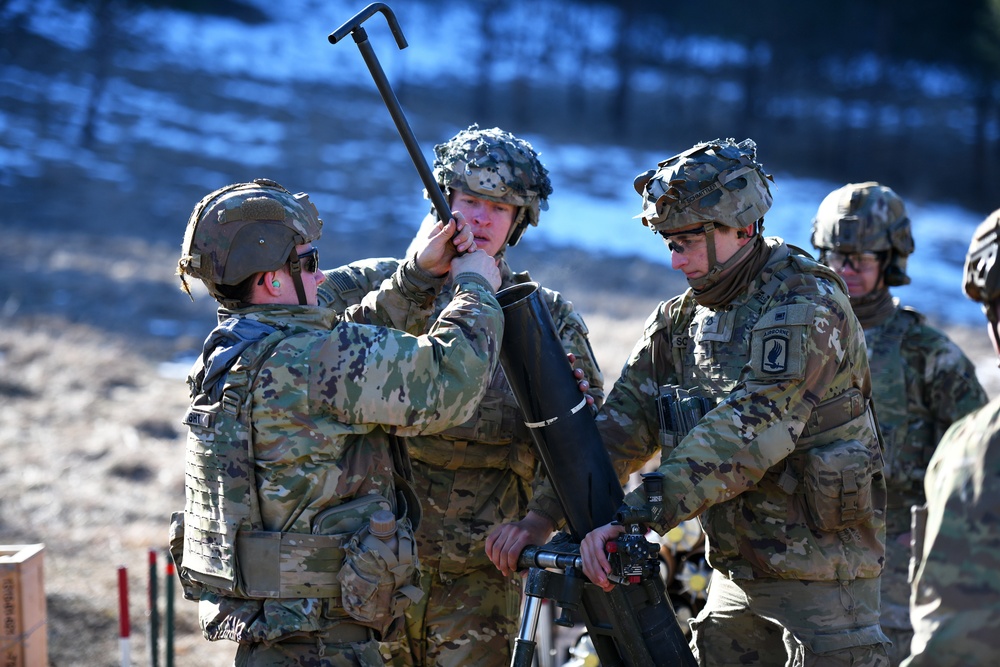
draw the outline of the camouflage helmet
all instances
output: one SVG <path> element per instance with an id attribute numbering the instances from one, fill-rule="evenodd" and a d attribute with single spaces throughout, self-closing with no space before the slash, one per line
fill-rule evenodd
<path id="1" fill-rule="evenodd" d="M 767 181 L 774 180 L 763 171 L 762 165 L 756 161 L 756 143 L 749 139 L 736 143 L 733 139 L 717 140 L 697 144 L 684 152 L 658 163 L 658 168 L 636 176 L 634 187 L 643 200 L 642 212 L 636 217 L 655 232 L 667 233 L 698 224 L 713 222 L 727 227 L 740 228 L 757 223 L 769 209 L 773 201 Z"/>
<path id="2" fill-rule="evenodd" d="M 889 259 L 883 274 L 886 286 L 906 285 L 911 281 L 906 274 L 907 257 L 914 251 L 914 243 L 904 202 L 892 189 L 876 182 L 866 182 L 846 185 L 828 194 L 821 203 L 814 219 L 811 240 L 813 245 L 822 252 L 836 252 L 846 254 L 869 252 L 886 252 Z"/>
<path id="3" fill-rule="evenodd" d="M 191 295 L 184 276 L 191 276 L 202 280 L 214 298 L 226 305 L 233 305 L 218 289 L 218 285 L 237 285 L 256 273 L 276 270 L 297 258 L 296 247 L 320 238 L 322 222 L 315 207 L 305 193 L 294 194 L 272 180 L 260 178 L 248 183 L 232 184 L 211 192 L 196 205 L 188 221 L 177 271 L 184 291 Z"/>
<path id="4" fill-rule="evenodd" d="M 964 291 L 973 300 L 985 305 L 995 302 L 1000 298 L 1000 266 L 996 260 L 1000 251 L 1000 208 L 990 214 L 975 230 L 966 258 L 964 269 Z"/>
<path id="5" fill-rule="evenodd" d="M 498 128 L 482 129 L 474 123 L 448 141 L 435 146 L 434 174 L 437 182 L 447 195 L 449 189 L 459 190 L 473 196 L 496 202 L 509 204 L 519 207 L 506 243 L 515 246 L 527 225 L 538 225 L 540 210 L 548 210 L 547 198 L 552 192 L 548 171 L 542 164 L 530 143 Z"/>

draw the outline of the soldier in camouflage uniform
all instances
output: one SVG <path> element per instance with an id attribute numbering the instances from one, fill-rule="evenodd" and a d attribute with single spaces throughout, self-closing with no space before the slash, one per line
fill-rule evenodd
<path id="1" fill-rule="evenodd" d="M 926 506 L 914 515 L 914 578 L 912 587 L 911 618 L 914 631 L 910 655 L 903 663 L 904 667 L 961 667 L 997 665 L 1000 658 L 1000 495 L 1000 398 L 994 398 L 990 403 L 952 425 L 936 448 L 925 475 Z M 1000 356 L 1000 263 L 1000 210 L 992 212 L 974 233 L 965 262 L 964 287 L 967 296 L 982 304 L 994 349 Z"/>
<path id="2" fill-rule="evenodd" d="M 822 202 L 813 221 L 812 243 L 820 252 L 820 260 L 835 270 L 847 284 L 851 305 L 864 329 L 879 425 L 883 436 L 887 501 L 886 530 L 886 559 L 881 588 L 881 626 L 894 643 L 889 656 L 896 667 L 909 652 L 912 629 L 909 618 L 909 565 L 911 549 L 911 506 L 924 504 L 924 473 L 941 436 L 954 421 L 987 403 L 987 395 L 976 378 L 974 365 L 944 333 L 926 323 L 924 316 L 893 298 L 888 288 L 910 283 L 906 270 L 907 259 L 914 249 L 909 220 L 902 199 L 890 188 L 874 182 L 849 184 L 830 193 Z"/>
<path id="3" fill-rule="evenodd" d="M 439 226 L 413 260 L 400 266 L 385 289 L 349 312 L 350 322 L 317 305 L 317 292 L 324 280 L 312 242 L 320 237 L 322 221 L 305 193 L 294 195 L 273 181 L 260 179 L 215 190 L 200 201 L 189 220 L 178 270 L 187 293 L 186 276 L 200 279 L 221 305 L 218 321 L 189 377 L 193 402 L 184 420 L 189 427 L 185 512 L 173 515 L 170 546 L 188 599 L 198 600 L 202 630 L 207 639 L 238 641 L 235 664 L 310 667 L 316 665 L 383 665 L 377 642 L 400 626 L 403 609 L 420 595 L 411 522 L 418 503 L 403 479 L 409 473 L 404 451 L 391 447 L 390 437 L 443 430 L 464 422 L 478 404 L 497 365 L 503 321 L 494 293 L 500 282 L 494 260 L 481 251 L 454 256 L 474 244 L 468 229 L 454 245 L 455 220 Z M 433 282 L 450 269 L 454 291 L 428 334 L 418 337 L 384 326 L 428 311 L 434 297 Z"/>
<path id="4" fill-rule="evenodd" d="M 762 236 L 763 217 L 773 200 L 754 142 L 727 139 L 701 143 L 638 176 L 634 185 L 643 200 L 642 223 L 661 235 L 672 253 L 672 267 L 683 271 L 691 288 L 656 308 L 596 421 L 622 482 L 659 452 L 665 481 L 663 505 L 653 508 L 653 527 L 661 534 L 689 518 L 700 516 L 707 538 L 707 560 L 714 570 L 705 607 L 692 622 L 692 648 L 700 665 L 887 665 L 887 640 L 879 627 L 879 579 L 884 551 L 884 485 L 877 429 L 869 404 L 871 386 L 862 330 L 852 311 L 842 280 L 831 270 L 779 239 Z M 584 571 L 592 581 L 608 591 L 611 587 L 605 544 L 624 529 L 609 523 L 590 532 L 581 543 Z M 629 506 L 648 503 L 642 488 L 625 495 Z"/>
<path id="5" fill-rule="evenodd" d="M 406 639 L 387 646 L 393 666 L 509 665 L 519 612 L 521 585 L 520 576 L 505 576 L 492 567 L 483 547 L 489 534 L 491 541 L 519 550 L 529 542 L 546 542 L 556 516 L 562 515 L 557 503 L 543 505 L 536 514 L 522 521 L 539 468 L 529 434 L 503 372 L 498 368 L 478 409 L 466 423 L 437 435 L 406 438 L 424 516 L 416 534 L 421 558 L 421 585 L 427 596 L 406 610 Z M 517 243 L 527 226 L 537 225 L 540 210 L 546 209 L 551 187 L 547 172 L 529 143 L 497 128 L 481 129 L 475 124 L 435 148 L 434 174 L 452 206 L 474 230 L 477 247 L 498 258 L 503 287 L 530 280 L 528 273 L 515 273 L 504 258 L 504 249 Z M 567 352 L 574 354 L 585 381 L 581 384 L 598 403 L 603 399 L 602 377 L 590 346 L 586 326 L 569 301 L 553 290 L 541 289 Z M 342 310 L 392 272 L 400 260 L 378 258 L 327 272 L 328 280 L 320 289 L 321 302 Z M 438 299 L 437 311 L 447 306 L 447 296 Z M 424 221 L 424 227 L 435 222 L 433 214 Z"/>

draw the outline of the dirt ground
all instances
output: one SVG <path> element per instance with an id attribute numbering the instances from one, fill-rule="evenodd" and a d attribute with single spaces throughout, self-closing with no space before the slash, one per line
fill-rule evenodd
<path id="1" fill-rule="evenodd" d="M 0 247 L 0 476 L 0 544 L 44 543 L 50 665 L 119 665 L 117 570 L 127 566 L 130 600 L 132 665 L 149 665 L 146 623 L 149 549 L 160 550 L 159 613 L 165 612 L 162 572 L 169 514 L 183 506 L 183 435 L 179 420 L 186 405 L 186 361 L 213 324 L 214 303 L 200 290 L 194 304 L 178 290 L 174 270 L 177 249 L 173 245 L 81 234 L 36 232 L 0 225 L 4 240 Z M 517 268 L 531 268 L 535 278 L 564 292 L 582 311 L 592 331 L 593 344 L 609 385 L 616 377 L 654 304 L 683 286 L 667 269 L 636 260 L 606 260 L 567 250 L 530 254 L 516 249 L 511 258 Z M 233 656 L 234 645 L 204 642 L 198 630 L 195 605 L 182 599 L 176 590 L 175 651 L 176 665 L 225 664 Z M 999 374 L 983 327 L 982 331 L 949 330 L 974 360 L 991 396 L 997 395 Z"/>

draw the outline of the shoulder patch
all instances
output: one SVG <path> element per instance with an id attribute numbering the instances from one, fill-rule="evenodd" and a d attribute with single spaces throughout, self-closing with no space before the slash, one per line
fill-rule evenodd
<path id="1" fill-rule="evenodd" d="M 812 325 L 815 306 L 808 304 L 792 304 L 775 308 L 765 313 L 755 326 L 752 335 L 750 365 L 758 378 L 771 380 L 798 379 L 804 377 L 806 345 L 809 329 Z"/>

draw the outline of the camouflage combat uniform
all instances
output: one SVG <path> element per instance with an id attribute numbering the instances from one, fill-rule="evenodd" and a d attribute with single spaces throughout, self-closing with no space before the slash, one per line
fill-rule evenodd
<path id="1" fill-rule="evenodd" d="M 410 435 L 448 428 L 469 419 L 497 365 L 504 320 L 491 285 L 478 273 L 456 275 L 454 294 L 426 336 L 416 337 L 386 326 L 429 314 L 431 292 L 416 265 L 402 267 L 384 287 L 341 320 L 329 308 L 307 305 L 241 305 L 219 308 L 219 319 L 189 377 L 193 400 L 184 422 L 189 426 L 185 512 L 174 514 L 170 545 L 187 598 L 198 600 L 201 626 L 206 639 L 238 641 L 235 664 L 301 667 L 319 665 L 383 665 L 377 640 L 401 626 L 402 608 L 419 596 L 411 524 L 417 504 L 404 481 L 409 469 L 404 452 L 391 445 L 391 434 Z M 294 196 L 271 181 L 225 187 L 206 198 L 193 215 L 180 269 L 206 281 L 243 262 L 250 278 L 276 264 L 262 263 L 260 248 L 277 247 L 276 267 L 299 245 L 319 237 L 320 219 L 299 207 L 305 195 Z M 396 520 L 395 547 L 378 539 L 368 530 L 368 519 L 380 509 Z M 214 295 L 223 295 L 217 285 L 207 281 Z M 231 254 L 223 245 L 233 239 Z"/>
<path id="2" fill-rule="evenodd" d="M 893 643 L 890 653 L 892 665 L 899 665 L 908 654 L 911 640 L 909 570 L 911 550 L 911 506 L 924 504 L 923 474 L 942 435 L 954 421 L 985 404 L 988 398 L 977 380 L 973 364 L 945 334 L 927 324 L 923 316 L 911 308 L 902 307 L 891 295 L 888 287 L 908 284 L 907 261 L 915 246 L 904 201 L 890 188 L 874 181 L 846 185 L 828 194 L 821 203 L 813 222 L 812 244 L 820 251 L 820 260 L 845 272 L 848 260 L 853 257 L 855 275 L 861 275 L 861 252 L 878 258 L 878 280 L 868 294 L 851 296 L 851 303 L 865 331 L 876 409 L 885 447 L 885 474 L 887 487 L 886 560 L 881 589 L 881 626 Z"/>
<path id="3" fill-rule="evenodd" d="M 392 665 L 509 665 L 521 598 L 520 576 L 504 577 L 488 560 L 483 545 L 493 527 L 523 517 L 539 468 L 529 434 L 502 370 L 498 368 L 477 411 L 466 423 L 439 434 L 405 438 L 413 469 L 414 485 L 422 505 L 422 518 L 416 534 L 421 564 L 421 586 L 427 596 L 406 609 L 406 639 L 388 645 Z M 541 290 L 566 350 L 573 353 L 591 384 L 590 393 L 599 404 L 603 400 L 602 377 L 588 341 L 586 326 L 570 302 L 553 290 Z M 342 311 L 394 270 L 398 260 L 384 259 L 360 262 L 327 273 L 328 279 L 320 289 L 320 303 Z M 502 289 L 530 279 L 527 273 L 516 274 L 501 260 Z M 543 506 L 538 511 L 550 518 L 562 516 L 557 503 Z M 438 312 L 447 304 L 446 295 L 437 299 Z"/>
<path id="4" fill-rule="evenodd" d="M 713 570 L 706 605 L 692 622 L 692 649 L 700 665 L 886 665 L 885 638 L 879 627 L 879 580 L 884 552 L 885 486 L 876 424 L 870 407 L 871 383 L 862 330 L 851 308 L 843 281 L 831 270 L 780 240 L 761 236 L 763 216 L 772 203 L 767 176 L 756 159 L 756 144 L 728 139 L 701 143 L 638 176 L 633 185 L 643 200 L 642 223 L 661 235 L 672 253 L 699 258 L 687 279 L 691 289 L 656 308 L 597 418 L 597 426 L 622 482 L 658 453 L 664 481 L 662 506 L 653 507 L 652 527 L 661 534 L 691 517 L 700 517 L 707 539 L 707 559 Z M 626 495 L 624 503 L 644 507 L 648 500 L 642 487 Z M 722 226 L 734 240 L 720 247 Z M 718 248 L 729 247 L 728 257 L 719 257 Z"/>
<path id="5" fill-rule="evenodd" d="M 953 422 L 986 403 L 988 397 L 976 378 L 974 365 L 947 336 L 924 322 L 924 318 L 912 309 L 899 307 L 897 299 L 892 315 L 882 324 L 865 329 L 876 409 L 885 445 L 885 472 L 887 491 L 886 542 L 886 565 L 882 576 L 881 603 L 881 624 L 893 643 L 894 665 L 908 654 L 911 635 L 909 567 L 911 551 L 911 506 L 924 504 L 924 473 L 942 435 Z"/>
<path id="6" fill-rule="evenodd" d="M 655 527 L 661 534 L 685 520 L 700 515 L 708 539 L 707 559 L 715 571 L 704 611 L 692 622 L 695 649 L 702 665 L 727 664 L 726 655 L 755 664 L 785 664 L 781 626 L 744 635 L 741 622 L 727 621 L 719 591 L 751 596 L 750 609 L 774 618 L 814 652 L 819 654 L 879 644 L 884 639 L 878 627 L 878 578 L 881 572 L 884 492 L 873 422 L 866 408 L 870 390 L 863 338 L 836 275 L 770 238 L 771 258 L 751 286 L 722 310 L 697 307 L 690 292 L 660 305 L 598 416 L 598 427 L 622 480 L 659 451 L 665 480 L 663 513 Z M 836 530 L 821 530 L 811 515 L 807 451 L 850 440 L 857 440 L 872 464 L 858 479 L 861 492 L 870 496 L 857 506 L 876 510 Z M 718 404 L 685 436 L 660 428 L 659 388 L 676 385 Z M 642 506 L 646 500 L 641 488 L 626 496 L 625 503 Z"/>
<path id="7" fill-rule="evenodd" d="M 902 665 L 906 667 L 961 667 L 995 665 L 1000 657 L 1000 523 L 996 509 L 1000 506 L 1000 399 L 996 399 L 952 425 L 936 448 L 925 475 L 926 506 L 914 511 L 914 551 L 911 617 L 914 632 L 910 655 Z M 1000 355 L 1000 319 L 996 313 L 1000 304 L 1000 264 L 996 261 L 1000 250 L 1000 210 L 993 211 L 974 232 L 964 268 L 965 294 L 982 305 L 992 332 L 994 350 Z"/>
<path id="8" fill-rule="evenodd" d="M 914 633 L 910 656 L 903 664 L 909 667 L 962 667 L 996 665 L 1000 659 L 1000 532 L 997 511 L 1000 506 L 1000 398 L 953 425 L 937 447 L 926 473 L 927 517 L 913 590 L 912 618 Z"/>

